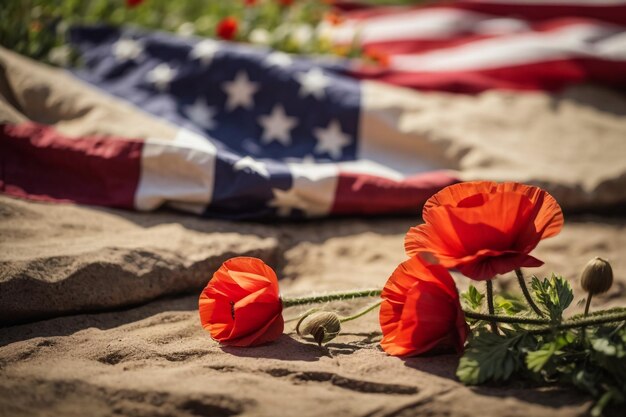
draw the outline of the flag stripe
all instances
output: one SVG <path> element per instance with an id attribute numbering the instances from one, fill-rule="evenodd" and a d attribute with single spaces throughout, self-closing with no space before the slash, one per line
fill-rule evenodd
<path id="1" fill-rule="evenodd" d="M 499 16 L 514 17 L 528 21 L 541 21 L 558 18 L 565 16 L 593 19 L 626 26 L 626 1 L 620 0 L 610 1 L 576 0 L 561 1 L 557 0 L 516 0 L 508 1 L 458 0 L 446 2 L 444 6 L 437 4 L 427 5 L 374 7 L 370 5 L 358 5 L 352 4 L 345 7 L 340 3 L 335 6 L 340 10 L 346 10 L 346 17 L 350 20 L 367 20 L 380 17 L 408 13 L 414 10 L 421 11 L 443 7 L 462 11 Z"/>
<path id="2" fill-rule="evenodd" d="M 440 171 L 413 176 L 400 181 L 370 175 L 345 172 L 340 173 L 332 210 L 332 214 L 362 214 L 367 215 L 401 213 L 413 213 L 418 214 L 425 201 L 436 192 L 444 187 L 459 182 L 458 178 L 447 172 Z"/>
<path id="3" fill-rule="evenodd" d="M 151 138 L 146 139 L 143 148 L 141 162 L 141 176 L 135 198 L 135 207 L 140 210 L 154 210 L 169 201 L 174 202 L 190 211 L 201 213 L 205 206 L 211 202 L 214 188 L 215 176 L 215 163 L 217 150 L 214 144 L 206 138 L 198 134 L 185 129 L 180 129 L 178 134 L 174 140 L 162 140 Z"/>
<path id="4" fill-rule="evenodd" d="M 134 199 L 140 173 L 140 161 L 143 145 L 142 141 L 112 137 L 87 136 L 76 138 L 71 138 L 61 134 L 51 127 L 41 125 L 34 123 L 25 123 L 18 125 L 0 125 L 0 146 L 2 162 L 2 171 L 0 181 L 0 189 L 10 195 L 44 201 L 65 201 L 115 207 L 134 208 Z"/>
<path id="5" fill-rule="evenodd" d="M 519 16 L 525 20 L 538 21 L 559 18 L 563 16 L 575 16 L 599 20 L 620 25 L 626 25 L 626 2 L 621 0 L 611 1 L 570 0 L 566 1 L 554 0 L 545 1 L 541 0 L 533 1 L 524 0 L 508 1 L 489 1 L 459 1 L 453 5 L 458 8 L 471 11 L 503 16 Z"/>
<path id="6" fill-rule="evenodd" d="M 538 90 L 557 91 L 569 85 L 583 82 L 592 79 L 601 79 L 609 83 L 620 85 L 625 85 L 626 62 L 605 62 L 587 59 L 569 59 L 559 61 L 541 62 L 523 65 L 474 71 L 438 72 L 364 71 L 354 74 L 363 79 L 369 79 L 411 88 L 423 90 L 442 90 L 459 93 L 477 93 L 491 89 L 522 90 L 534 91 Z"/>

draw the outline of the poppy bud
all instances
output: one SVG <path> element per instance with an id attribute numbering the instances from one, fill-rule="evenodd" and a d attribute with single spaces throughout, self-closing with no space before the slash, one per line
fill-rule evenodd
<path id="1" fill-rule="evenodd" d="M 304 318 L 304 319 L 299 325 L 296 330 L 299 335 L 311 335 L 320 346 L 324 343 L 328 342 L 336 337 L 340 333 L 341 327 L 341 323 L 339 317 L 334 312 L 318 312 Z M 302 328 L 300 331 L 300 324 Z"/>
<path id="2" fill-rule="evenodd" d="M 598 257 L 596 257 L 589 261 L 583 271 L 581 277 L 581 287 L 591 295 L 594 295 L 604 293 L 608 291 L 612 285 L 613 281 L 613 273 L 611 265 L 608 261 Z"/>

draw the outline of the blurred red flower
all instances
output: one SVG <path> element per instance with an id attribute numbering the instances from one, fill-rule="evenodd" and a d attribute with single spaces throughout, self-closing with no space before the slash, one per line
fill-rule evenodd
<path id="1" fill-rule="evenodd" d="M 137 6 L 141 4 L 144 0 L 126 0 L 126 5 L 128 8 L 132 8 Z"/>
<path id="2" fill-rule="evenodd" d="M 559 234 L 564 222 L 561 208 L 553 197 L 542 189 L 517 183 L 498 183 L 485 181 L 458 183 L 445 188 L 430 198 L 424 206 L 422 216 L 425 223 L 410 229 L 405 238 L 406 253 L 411 256 L 423 253 L 432 253 L 445 268 L 455 268 L 465 275 L 476 280 L 486 280 L 521 267 L 538 267 L 544 263 L 529 254 L 541 240 Z"/>
<path id="3" fill-rule="evenodd" d="M 379 319 L 383 335 L 381 345 L 386 352 L 395 356 L 410 356 L 425 353 L 434 349 L 453 349 L 460 353 L 467 338 L 468 329 L 459 300 L 459 296 L 453 280 L 447 270 L 441 266 L 428 264 L 419 257 L 413 257 L 398 266 L 386 283 L 381 295 L 383 299 L 381 306 Z"/>
<path id="4" fill-rule="evenodd" d="M 257 4 L 257 0 L 244 0 L 244 4 L 247 6 L 255 6 Z"/>
<path id="5" fill-rule="evenodd" d="M 324 14 L 324 20 L 331 24 L 331 25 L 335 26 L 340 24 L 343 23 L 344 19 L 342 15 L 332 12 L 328 12 Z"/>
<path id="6" fill-rule="evenodd" d="M 390 59 L 389 55 L 382 50 L 377 48 L 367 48 L 365 51 L 365 55 L 382 67 L 389 67 L 390 63 Z"/>
<path id="7" fill-rule="evenodd" d="M 199 299 L 199 313 L 202 326 L 210 333 L 212 338 L 225 345 L 238 346 L 252 346 L 274 341 L 283 333 L 284 323 L 282 315 L 282 303 L 279 297 L 278 282 L 275 272 L 260 259 L 247 257 L 236 257 L 228 260 L 218 269 L 202 292 Z"/>
<path id="8" fill-rule="evenodd" d="M 238 21 L 233 17 L 229 16 L 221 20 L 218 24 L 216 28 L 216 32 L 217 36 L 221 38 L 226 40 L 230 40 L 234 39 L 238 29 Z"/>

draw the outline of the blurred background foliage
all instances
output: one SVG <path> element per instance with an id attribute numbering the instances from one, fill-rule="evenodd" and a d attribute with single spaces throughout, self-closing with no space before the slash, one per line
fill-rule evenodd
<path id="1" fill-rule="evenodd" d="M 95 24 L 128 25 L 177 33 L 183 36 L 214 37 L 266 45 L 291 53 L 302 53 L 333 54 L 353 57 L 362 55 L 356 39 L 352 46 L 339 48 L 332 45 L 328 36 L 328 27 L 340 23 L 340 17 L 332 12 L 332 0 L 189 0 L 182 1 L 163 0 L 2 0 L 0 11 L 0 44 L 12 50 L 40 61 L 63 66 L 71 63 L 75 57 L 72 51 L 65 43 L 65 34 L 69 26 L 76 24 Z M 382 4 L 401 4 L 416 3 L 416 0 L 368 0 L 361 3 Z"/>

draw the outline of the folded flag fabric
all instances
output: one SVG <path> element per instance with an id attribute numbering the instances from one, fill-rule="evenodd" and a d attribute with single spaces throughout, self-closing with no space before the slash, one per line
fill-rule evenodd
<path id="1" fill-rule="evenodd" d="M 337 214 L 365 214 L 415 212 L 428 197 L 441 188 L 458 180 L 454 173 L 436 170 L 413 159 L 407 174 L 367 157 L 378 144 L 359 133 L 362 113 L 362 88 L 358 81 L 341 74 L 344 63 L 319 62 L 237 44 L 177 37 L 161 33 L 143 33 L 106 27 L 74 28 L 70 39 L 82 52 L 85 67 L 74 75 L 176 127 L 166 132 L 134 137 L 130 134 L 69 136 L 51 127 L 38 124 L 5 124 L 1 130 L 5 157 L 2 184 L 4 192 L 24 197 L 149 210 L 165 205 L 211 217 L 230 218 L 303 217 Z M 58 106 L 75 107 L 71 98 L 59 100 Z M 60 120 L 70 118 L 57 108 L 53 111 Z M 35 104 L 30 89 L 26 88 L 25 99 Z M 4 62 L 20 60 L 6 52 Z M 5 96 L 9 99 L 16 91 L 6 91 Z M 51 116 L 43 112 L 36 120 Z M 16 67 L 14 77 L 23 76 Z M 88 112 L 99 111 L 95 104 Z M 10 80 L 6 84 L 21 84 Z"/>
<path id="2" fill-rule="evenodd" d="M 558 95 L 491 92 L 470 96 L 420 92 L 353 77 L 353 63 L 344 60 L 298 57 L 248 45 L 106 27 L 78 27 L 71 31 L 71 42 L 81 51 L 84 67 L 70 73 L 53 69 L 0 49 L 0 152 L 1 158 L 0 189 L 9 195 L 52 201 L 62 201 L 145 210 L 166 206 L 211 217 L 230 218 L 295 218 L 344 214 L 418 213 L 423 202 L 442 187 L 461 180 L 480 179 L 524 181 L 546 187 L 567 210 L 600 210 L 626 204 L 626 167 L 624 137 L 626 123 L 610 114 L 585 114 L 587 102 L 611 103 L 612 108 L 626 108 L 622 95 L 603 89 L 581 87 Z M 587 115 L 573 123 L 571 113 L 555 110 L 555 104 L 570 97 L 582 103 L 574 113 Z"/>
<path id="3" fill-rule="evenodd" d="M 606 0 L 463 0 L 448 2 L 435 2 L 427 6 L 383 7 L 357 7 L 353 4 L 347 4 L 344 23 L 328 29 L 337 44 L 348 44 L 356 37 L 370 55 L 385 59 L 386 68 L 359 67 L 352 71 L 356 76 L 383 81 L 410 88 L 470 93 L 474 93 L 494 88 L 520 90 L 557 90 L 579 82 L 591 82 L 622 86 L 626 86 L 626 1 Z"/>

